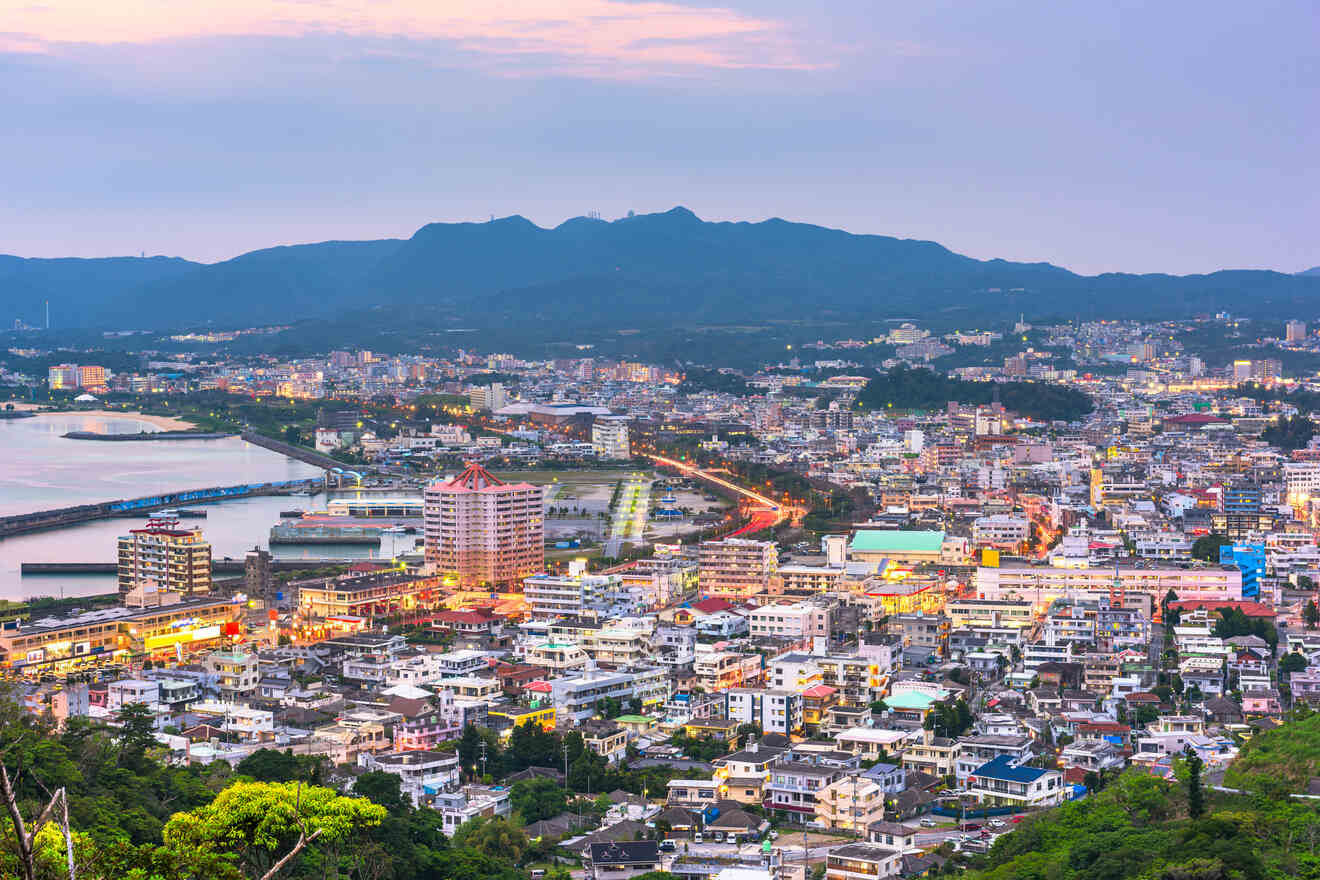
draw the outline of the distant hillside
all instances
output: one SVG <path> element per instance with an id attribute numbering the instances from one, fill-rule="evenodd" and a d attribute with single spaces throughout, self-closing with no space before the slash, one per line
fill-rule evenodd
<path id="1" fill-rule="evenodd" d="M 86 327 L 134 315 L 132 299 L 144 285 L 181 277 L 204 266 L 183 259 L 162 257 L 139 258 L 125 257 L 94 259 L 63 258 L 57 259 L 32 259 L 0 255 L 0 323 L 10 326 L 15 318 L 39 326 L 45 323 L 45 302 L 49 300 L 52 327 Z"/>
<path id="2" fill-rule="evenodd" d="M 1320 277 L 1257 271 L 1226 271 L 1200 276 L 1110 274 L 1087 278 L 1048 264 L 974 260 L 931 242 L 850 233 L 776 219 L 759 222 L 704 222 L 684 208 L 612 221 L 576 218 L 548 230 L 517 216 L 484 223 L 430 223 L 405 241 L 331 242 L 262 250 L 209 266 L 167 259 L 58 261 L 0 259 L 0 323 L 12 316 L 35 320 L 34 305 L 46 298 L 83 326 L 172 326 L 209 321 L 227 325 L 333 316 L 360 308 L 422 305 L 442 308 L 454 321 L 492 327 L 557 322 L 628 327 L 686 322 L 746 322 L 809 316 L 834 320 L 943 312 L 971 321 L 1025 312 L 1038 316 L 1176 316 L 1228 308 L 1236 314 L 1291 314 L 1320 302 Z M 22 264 L 23 273 L 4 274 L 10 264 Z M 81 264 L 74 279 L 66 261 Z"/>

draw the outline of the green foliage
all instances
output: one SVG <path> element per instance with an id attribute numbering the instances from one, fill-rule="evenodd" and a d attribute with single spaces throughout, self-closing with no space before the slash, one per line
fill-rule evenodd
<path id="1" fill-rule="evenodd" d="M 681 394 L 691 394 L 703 391 L 710 391 L 740 396 L 745 396 L 750 392 L 746 380 L 737 374 L 723 372 L 719 370 L 690 367 L 685 370 L 684 378 L 677 390 Z"/>
<path id="2" fill-rule="evenodd" d="M 1320 622 L 1320 611 L 1315 600 L 1312 599 L 1307 601 L 1303 609 L 1303 619 L 1305 624 L 1308 629 L 1315 629 Z"/>
<path id="3" fill-rule="evenodd" d="M 943 409 L 951 401 L 967 404 L 985 405 L 992 402 L 996 389 L 1005 408 L 1027 417 L 1046 420 L 1077 420 L 1093 410 L 1094 406 L 1088 395 L 1075 389 L 1038 382 L 1011 382 L 1001 383 L 975 382 L 953 379 L 928 369 L 908 369 L 900 367 L 890 370 L 888 374 L 871 380 L 858 395 L 858 404 L 871 409 Z"/>
<path id="4" fill-rule="evenodd" d="M 1287 723 L 1273 730 L 1258 732 L 1246 742 L 1226 772 L 1224 784 L 1229 787 L 1271 794 L 1302 792 L 1312 776 L 1320 775 L 1320 715 L 1300 706 L 1292 714 Z"/>
<path id="5" fill-rule="evenodd" d="M 1199 819 L 1204 815 L 1205 809 L 1204 793 L 1201 778 L 1204 763 L 1195 751 L 1188 747 L 1185 751 L 1184 760 L 1187 772 L 1187 795 L 1189 816 L 1193 819 Z"/>
<path id="6" fill-rule="evenodd" d="M 294 755 L 292 750 L 260 749 L 246 757 L 236 765 L 235 772 L 259 782 L 293 782 L 302 781 L 316 785 L 324 784 L 329 770 L 327 759 L 322 756 Z"/>
<path id="7" fill-rule="evenodd" d="M 1213 631 L 1215 636 L 1226 639 L 1235 636 L 1254 635 L 1266 640 L 1272 652 L 1278 644 L 1278 634 L 1272 622 L 1265 618 L 1247 616 L 1238 608 L 1229 607 L 1221 610 Z"/>
<path id="8" fill-rule="evenodd" d="M 512 808 L 521 818 L 524 824 L 558 816 L 567 808 L 567 793 L 554 780 L 546 778 L 537 778 L 528 780 L 521 780 L 514 784 L 510 792 Z"/>
<path id="9" fill-rule="evenodd" d="M 383 807 L 391 814 L 406 814 L 413 808 L 410 801 L 401 791 L 401 779 L 398 775 L 381 771 L 368 771 L 357 777 L 353 784 L 353 793 L 360 797 L 364 797 Z"/>
<path id="10" fill-rule="evenodd" d="M 1193 544 L 1191 554 L 1193 558 L 1218 564 L 1219 559 L 1219 550 L 1221 546 L 1233 544 L 1229 538 L 1221 534 L 1211 533 L 1197 539 Z"/>
<path id="11" fill-rule="evenodd" d="M 681 729 L 669 740 L 672 744 L 682 749 L 687 757 L 698 761 L 709 762 L 730 752 L 727 743 L 718 741 L 710 737 L 690 738 Z"/>
<path id="12" fill-rule="evenodd" d="M 952 738 L 961 736 L 973 726 L 974 716 L 964 699 L 960 698 L 951 703 L 941 702 L 933 704 L 931 711 L 926 717 L 924 724 L 925 728 L 932 731 L 938 736 Z"/>
<path id="13" fill-rule="evenodd" d="M 1278 663 L 1278 671 L 1281 680 L 1285 680 L 1291 673 L 1305 670 L 1308 666 L 1308 662 L 1305 656 L 1295 652 L 1288 652 L 1281 657 Z"/>
<path id="14" fill-rule="evenodd" d="M 455 830 L 451 843 L 454 849 L 469 849 L 492 858 L 506 858 L 516 863 L 520 861 L 528 845 L 528 841 L 521 828 L 506 818 L 481 816 L 464 823 Z"/>
<path id="15" fill-rule="evenodd" d="M 1287 801 L 1260 801 L 1248 797 L 1216 795 L 1215 809 L 1200 819 L 1188 818 L 1183 800 L 1169 783 L 1132 770 L 1123 774 L 1098 793 L 1024 821 L 1015 832 L 998 839 L 983 862 L 966 876 L 975 880 L 1193 880 L 1214 878 L 1256 880 L 1272 877 L 1317 876 L 1315 848 L 1320 842 L 1320 816 L 1311 805 Z"/>
<path id="16" fill-rule="evenodd" d="M 1261 439 L 1287 452 L 1306 447 L 1316 432 L 1316 426 L 1309 418 L 1299 413 L 1291 418 L 1282 416 L 1261 434 Z"/>
<path id="17" fill-rule="evenodd" d="M 163 836 L 165 847 L 178 852 L 203 852 L 234 853 L 240 866 L 251 872 L 268 870 L 281 855 L 290 850 L 303 832 L 316 835 L 319 846 L 345 841 L 364 828 L 379 825 L 386 815 L 384 808 L 365 799 L 345 797 L 328 788 L 292 783 L 238 782 L 222 791 L 210 804 L 192 811 L 174 814 L 165 826 Z"/>

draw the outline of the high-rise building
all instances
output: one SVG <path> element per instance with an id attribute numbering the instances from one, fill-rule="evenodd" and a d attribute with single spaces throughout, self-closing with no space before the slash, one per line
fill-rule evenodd
<path id="1" fill-rule="evenodd" d="M 48 367 L 48 385 L 51 390 L 71 389 L 78 387 L 78 366 L 73 364 L 59 364 Z"/>
<path id="2" fill-rule="evenodd" d="M 540 571 L 544 564 L 544 516 L 542 488 L 523 482 L 509 484 L 497 479 L 478 464 L 474 463 L 452 480 L 435 482 L 425 490 L 424 501 L 425 561 L 434 571 L 442 575 L 456 577 L 459 586 L 511 586 Z"/>
<path id="3" fill-rule="evenodd" d="M 597 457 L 603 459 L 630 459 L 631 455 L 628 421 L 625 417 L 597 417 L 592 424 L 592 443 Z"/>
<path id="4" fill-rule="evenodd" d="M 124 595 L 139 589 L 144 594 L 176 593 L 184 596 L 208 594 L 212 584 L 212 560 L 211 545 L 203 539 L 201 528 L 181 529 L 174 520 L 150 520 L 145 528 L 130 530 L 129 534 L 118 538 L 118 584 L 120 593 Z"/>
<path id="5" fill-rule="evenodd" d="M 1287 321 L 1285 330 L 1287 343 L 1297 343 L 1305 340 L 1307 333 L 1307 326 L 1305 322 L 1297 320 Z"/>
<path id="6" fill-rule="evenodd" d="M 476 386 L 470 389 L 469 394 L 470 404 L 474 410 L 487 410 L 494 411 L 505 407 L 508 403 L 508 396 L 501 382 L 482 386 Z"/>
<path id="7" fill-rule="evenodd" d="M 699 591 L 706 596 L 735 597 L 748 597 L 767 590 L 778 566 L 778 552 L 776 542 L 732 538 L 706 541 L 701 544 L 699 560 Z"/>
<path id="8" fill-rule="evenodd" d="M 85 388 L 104 388 L 107 384 L 107 371 L 104 366 L 96 365 L 82 365 L 77 368 L 78 386 Z"/>

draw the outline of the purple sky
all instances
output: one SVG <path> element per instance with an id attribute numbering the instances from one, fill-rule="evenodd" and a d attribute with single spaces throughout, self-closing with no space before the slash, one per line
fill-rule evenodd
<path id="1" fill-rule="evenodd" d="M 36 0 L 0 11 L 0 190 L 0 252 L 32 256 L 162 253 L 210 261 L 278 243 L 409 235 L 424 222 L 520 213 L 545 226 L 594 209 L 607 218 L 686 205 L 706 219 L 793 219 L 864 232 L 933 239 L 970 256 L 1049 261 L 1080 271 L 1206 271 L 1230 266 L 1298 270 L 1320 263 L 1320 11 L 1310 2 L 947 2 L 732 0 L 716 6 L 688 0 L 344 0 Z"/>

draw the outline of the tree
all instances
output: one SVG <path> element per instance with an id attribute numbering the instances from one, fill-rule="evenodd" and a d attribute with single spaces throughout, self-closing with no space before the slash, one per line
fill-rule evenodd
<path id="1" fill-rule="evenodd" d="M 1193 544 L 1191 554 L 1193 558 L 1209 562 L 1218 563 L 1220 546 L 1229 545 L 1233 542 L 1223 534 L 1211 533 L 1196 540 Z"/>
<path id="2" fill-rule="evenodd" d="M 1198 820 L 1204 813 L 1204 795 L 1201 782 L 1201 774 L 1203 767 L 1203 761 L 1195 751 L 1188 747 L 1184 752 L 1187 775 L 1188 808 L 1190 817 Z"/>
<path id="3" fill-rule="evenodd" d="M 403 795 L 401 788 L 401 778 L 397 775 L 380 771 L 369 771 L 358 776 L 353 785 L 353 791 L 355 795 L 366 798 L 383 807 L 391 814 L 408 813 L 413 807 L 408 798 Z"/>
<path id="4" fill-rule="evenodd" d="M 364 798 L 347 798 L 328 788 L 294 783 L 237 782 L 224 790 L 208 805 L 189 812 L 176 813 L 165 826 L 162 834 L 165 846 L 176 852 L 233 852 L 245 873 L 265 879 L 273 876 L 313 842 L 324 844 L 342 842 L 359 830 L 380 824 L 387 814 L 384 808 Z"/>
<path id="5" fill-rule="evenodd" d="M 504 858 L 516 863 L 520 861 L 528 843 L 526 836 L 516 824 L 504 817 L 483 817 L 475 818 L 464 823 L 455 830 L 451 843 L 453 848 L 468 848 L 493 858 Z"/>
<path id="6" fill-rule="evenodd" d="M 154 734 L 154 714 L 145 703 L 133 702 L 122 706 L 118 715 L 120 730 L 118 739 L 121 751 L 120 756 L 121 763 L 133 770 L 142 766 L 147 749 L 156 745 Z"/>
<path id="7" fill-rule="evenodd" d="M 511 806 L 525 824 L 557 816 L 564 812 L 567 806 L 566 792 L 554 780 L 547 778 L 535 778 L 516 782 L 510 792 Z"/>
<path id="8" fill-rule="evenodd" d="M 1161 601 L 1161 618 L 1164 626 L 1168 629 L 1178 626 L 1180 618 L 1180 611 L 1172 605 L 1178 601 L 1177 593 L 1171 588 Z M 1217 549 L 1216 552 L 1216 562 L 1217 560 Z"/>
<path id="9" fill-rule="evenodd" d="M 236 765 L 235 772 L 261 782 L 291 782 L 304 781 L 310 784 L 324 784 L 327 760 L 320 756 L 294 755 L 291 749 L 281 750 L 264 748 L 250 754 Z"/>
<path id="10" fill-rule="evenodd" d="M 1278 664 L 1278 671 L 1281 679 L 1294 673 L 1305 670 L 1308 665 L 1308 661 L 1304 655 L 1294 652 L 1288 652 L 1281 657 Z"/>
<path id="11" fill-rule="evenodd" d="M 1320 620 L 1320 608 L 1314 600 L 1308 600 L 1303 610 L 1303 619 L 1307 629 L 1315 629 Z"/>

